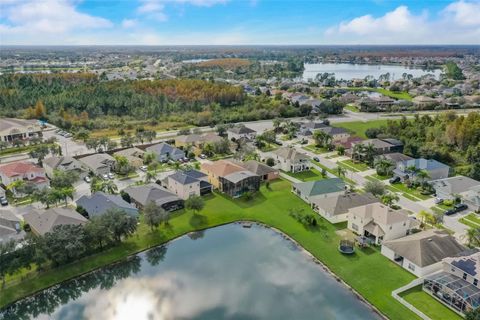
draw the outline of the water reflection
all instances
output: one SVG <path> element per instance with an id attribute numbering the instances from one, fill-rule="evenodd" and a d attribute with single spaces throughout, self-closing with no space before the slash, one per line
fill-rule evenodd
<path id="1" fill-rule="evenodd" d="M 234 224 L 207 231 L 201 240 L 192 241 L 188 236 L 171 243 L 168 248 L 159 247 L 143 253 L 128 261 L 98 271 L 43 292 L 36 296 L 20 301 L 4 312 L 5 319 L 27 319 L 31 317 L 41 319 L 153 319 L 335 319 L 374 319 L 378 317 L 347 290 L 324 272 L 300 251 L 289 248 L 290 243 L 275 232 L 257 226 L 247 230 Z"/>

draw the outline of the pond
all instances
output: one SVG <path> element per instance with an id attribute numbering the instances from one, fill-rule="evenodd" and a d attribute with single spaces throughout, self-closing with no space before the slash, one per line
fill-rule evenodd
<path id="1" fill-rule="evenodd" d="M 337 80 L 342 79 L 346 80 L 357 79 L 363 79 L 368 76 L 372 76 L 376 79 L 378 79 L 380 75 L 390 73 L 390 79 L 393 80 L 401 79 L 403 73 L 411 74 L 414 77 L 419 77 L 427 74 L 431 74 L 438 78 L 441 70 L 428 71 L 420 69 L 412 69 L 407 67 L 396 65 L 378 65 L 364 64 L 334 63 L 320 63 L 318 64 L 304 64 L 303 80 L 307 81 L 310 79 L 315 79 L 316 75 L 320 73 L 334 73 Z"/>
<path id="2" fill-rule="evenodd" d="M 381 319 L 371 309 L 344 286 L 327 273 L 306 254 L 291 242 L 272 230 L 259 226 L 247 228 L 234 224 L 191 234 L 163 246 L 137 255 L 127 261 L 107 267 L 44 291 L 34 296 L 21 300 L 3 311 L 3 319 L 100 319 L 104 320 L 115 319 L 206 319 L 289 319 Z"/>

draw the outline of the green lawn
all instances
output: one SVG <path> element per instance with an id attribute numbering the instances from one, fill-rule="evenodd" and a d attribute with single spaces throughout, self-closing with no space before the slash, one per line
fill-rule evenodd
<path id="1" fill-rule="evenodd" d="M 347 90 L 354 91 L 368 91 L 377 92 L 389 97 L 396 99 L 401 99 L 406 100 L 411 102 L 412 98 L 407 92 L 394 92 L 386 89 L 380 88 L 373 88 L 363 87 L 359 88 L 355 87 L 351 87 Z"/>
<path id="2" fill-rule="evenodd" d="M 308 145 L 301 148 L 303 149 L 312 152 L 316 154 L 320 154 L 329 152 L 330 151 L 325 148 L 321 148 L 317 147 L 313 144 L 310 145 Z"/>
<path id="3" fill-rule="evenodd" d="M 287 172 L 283 172 L 286 174 L 299 180 L 304 181 L 312 181 L 324 179 L 324 178 L 318 170 L 312 168 L 311 170 L 300 172 L 295 173 Z"/>
<path id="4" fill-rule="evenodd" d="M 472 213 L 471 213 L 466 216 L 460 219 L 460 222 L 472 228 L 479 228 L 480 226 L 480 219 L 476 214 Z"/>
<path id="5" fill-rule="evenodd" d="M 422 290 L 421 286 L 417 286 L 406 291 L 400 294 L 401 297 L 421 311 L 432 319 L 439 320 L 449 320 L 462 319 L 460 316 Z"/>
<path id="6" fill-rule="evenodd" d="M 339 163 L 348 169 L 355 172 L 361 172 L 370 169 L 365 163 L 357 162 L 355 162 L 351 160 L 344 160 L 346 161 L 342 161 Z"/>
<path id="7" fill-rule="evenodd" d="M 430 196 L 421 194 L 420 190 L 412 189 L 408 188 L 408 187 L 401 183 L 397 183 L 399 184 L 395 184 L 388 186 L 388 189 L 395 192 L 401 192 L 407 197 L 412 200 L 417 201 L 426 200 L 432 197 Z M 408 196 L 405 195 L 409 194 L 408 195 Z"/>
<path id="8" fill-rule="evenodd" d="M 376 173 L 372 175 L 372 177 L 378 180 L 382 180 L 380 181 L 386 180 L 392 177 L 392 175 L 387 175 L 387 176 L 376 174 L 378 173 Z"/>
<path id="9" fill-rule="evenodd" d="M 366 139 L 365 131 L 370 128 L 375 128 L 388 125 L 387 124 L 388 119 L 382 119 L 378 120 L 374 120 L 366 122 L 360 121 L 347 122 L 337 123 L 332 124 L 332 126 L 345 128 L 346 129 L 355 135 L 362 138 Z"/>
<path id="10" fill-rule="evenodd" d="M 391 297 L 391 291 L 408 283 L 414 279 L 412 275 L 381 255 L 378 249 L 372 248 L 357 251 L 354 255 L 346 256 L 339 253 L 337 249 L 338 243 L 341 238 L 336 232 L 338 228 L 344 228 L 344 223 L 340 226 L 333 225 L 321 219 L 318 226 L 313 229 L 304 227 L 288 214 L 289 208 L 301 208 L 307 211 L 311 210 L 307 204 L 290 192 L 291 184 L 287 181 L 281 180 L 270 184 L 270 190 L 263 186 L 255 198 L 249 202 L 242 199 L 231 200 L 222 195 L 216 194 L 209 197 L 203 210 L 196 216 L 189 212 L 176 214 L 171 220 L 168 227 L 162 227 L 159 231 L 153 232 L 141 222 L 137 234 L 116 247 L 73 264 L 38 274 L 33 274 L 15 285 L 8 283 L 0 296 L 0 307 L 10 302 L 41 289 L 123 258 L 127 255 L 155 246 L 194 230 L 204 229 L 240 220 L 258 221 L 281 230 L 298 242 L 385 314 L 389 319 L 418 319 L 415 315 Z"/>
<path id="11" fill-rule="evenodd" d="M 351 104 L 347 104 L 344 108 L 344 109 L 354 112 L 360 112 L 360 110 L 356 106 Z"/>

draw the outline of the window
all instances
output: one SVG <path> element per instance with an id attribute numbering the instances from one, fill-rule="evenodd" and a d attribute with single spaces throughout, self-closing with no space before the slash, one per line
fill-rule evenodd
<path id="1" fill-rule="evenodd" d="M 356 224 L 352 224 L 352 228 L 353 230 L 358 231 L 358 226 Z"/>
<path id="2" fill-rule="evenodd" d="M 463 273 L 463 279 L 466 280 L 467 278 L 467 274 L 465 273 Z"/>
<path id="3" fill-rule="evenodd" d="M 412 271 L 415 271 L 415 265 L 411 263 L 409 263 L 408 268 L 409 269 Z"/>
<path id="4" fill-rule="evenodd" d="M 474 279 L 473 284 L 473 285 L 477 286 L 478 284 L 478 279 Z"/>

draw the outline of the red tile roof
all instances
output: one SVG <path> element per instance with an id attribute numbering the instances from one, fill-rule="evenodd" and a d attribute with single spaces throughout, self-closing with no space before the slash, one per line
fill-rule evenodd
<path id="1" fill-rule="evenodd" d="M 24 175 L 25 173 L 32 172 L 42 173 L 44 172 L 43 168 L 40 167 L 32 163 L 28 162 L 14 162 L 0 167 L 0 172 L 6 176 L 11 177 L 20 175 Z"/>

